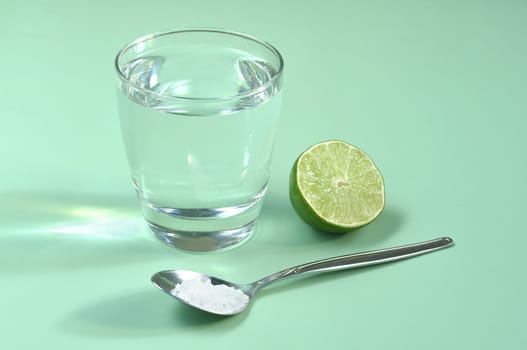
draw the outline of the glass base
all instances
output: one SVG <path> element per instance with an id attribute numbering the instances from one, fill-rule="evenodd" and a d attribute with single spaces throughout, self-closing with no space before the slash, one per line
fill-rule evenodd
<path id="1" fill-rule="evenodd" d="M 236 247 L 247 241 L 252 235 L 255 229 L 256 224 L 256 220 L 244 226 L 234 229 L 209 232 L 180 231 L 159 226 L 151 222 L 147 221 L 148 225 L 157 238 L 166 244 L 175 248 L 190 251 L 198 252 L 217 251 Z"/>
<path id="2" fill-rule="evenodd" d="M 148 202 L 142 201 L 143 213 L 149 227 L 158 239 L 170 246 L 187 251 L 202 252 L 223 250 L 236 247 L 247 241 L 255 231 L 256 221 L 262 207 L 262 196 L 251 202 L 235 207 L 204 209 L 181 209 L 158 207 Z"/>

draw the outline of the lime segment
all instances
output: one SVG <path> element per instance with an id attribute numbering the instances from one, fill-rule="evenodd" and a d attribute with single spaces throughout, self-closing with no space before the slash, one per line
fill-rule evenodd
<path id="1" fill-rule="evenodd" d="M 296 212 L 305 222 L 318 230 L 332 232 L 346 232 L 365 225 L 371 222 L 382 212 L 385 203 L 383 178 L 378 169 L 368 155 L 358 148 L 342 141 L 326 141 L 312 146 L 302 153 L 296 161 L 291 171 L 290 180 L 290 200 Z"/>

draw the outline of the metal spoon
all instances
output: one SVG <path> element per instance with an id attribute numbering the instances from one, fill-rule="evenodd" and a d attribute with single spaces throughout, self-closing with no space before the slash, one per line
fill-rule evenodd
<path id="1" fill-rule="evenodd" d="M 158 272 L 151 277 L 152 283 L 166 293 L 191 306 L 201 310 L 220 315 L 233 315 L 244 311 L 260 289 L 270 284 L 288 277 L 304 275 L 310 273 L 328 272 L 362 267 L 404 259 L 424 254 L 454 245 L 453 240 L 447 236 L 433 240 L 397 247 L 358 253 L 330 258 L 307 263 L 282 270 L 249 284 L 237 284 L 197 272 L 185 270 L 167 270 Z"/>

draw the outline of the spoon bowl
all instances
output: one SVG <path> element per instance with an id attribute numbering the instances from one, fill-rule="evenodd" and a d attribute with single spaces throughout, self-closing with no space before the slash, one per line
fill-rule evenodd
<path id="1" fill-rule="evenodd" d="M 153 284 L 167 294 L 186 304 L 201 310 L 220 315 L 232 315 L 243 311 L 249 304 L 256 290 L 253 288 L 252 284 L 246 285 L 234 283 L 212 276 L 189 270 L 164 270 L 154 274 L 151 278 Z M 222 289 L 223 291 L 227 290 L 232 292 L 227 295 L 232 298 L 233 291 L 238 291 L 245 295 L 239 303 L 235 307 L 229 308 L 220 308 L 213 302 L 224 303 L 224 300 L 198 300 L 199 296 L 208 293 L 217 297 L 218 294 L 214 292 L 215 288 L 227 287 Z M 197 297 L 186 291 L 178 290 L 178 286 L 185 286 L 187 284 L 196 289 L 201 289 L 195 291 Z M 225 297 L 224 294 L 219 297 Z"/>
<path id="2" fill-rule="evenodd" d="M 397 247 L 339 256 L 307 263 L 282 270 L 249 284 L 237 284 L 212 276 L 189 270 L 166 270 L 155 273 L 151 278 L 152 283 L 164 292 L 186 304 L 203 311 L 219 315 L 235 315 L 245 310 L 252 301 L 259 289 L 284 278 L 314 273 L 328 272 L 363 267 L 400 260 L 428 253 L 454 245 L 453 240 L 447 236 L 433 240 Z"/>

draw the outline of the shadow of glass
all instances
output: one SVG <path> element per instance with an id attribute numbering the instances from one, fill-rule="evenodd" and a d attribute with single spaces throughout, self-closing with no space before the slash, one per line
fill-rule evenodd
<path id="1" fill-rule="evenodd" d="M 174 252 L 158 243 L 146 227 L 134 197 L 106 197 L 71 195 L 60 196 L 41 194 L 3 194 L 0 198 L 0 272 L 12 274 L 34 272 L 37 261 L 40 269 L 65 269 L 102 266 L 109 264 L 128 263 L 158 257 L 162 258 Z"/>
<path id="2" fill-rule="evenodd" d="M 152 290 L 116 296 L 112 298 L 96 302 L 73 312 L 59 322 L 59 327 L 66 332 L 83 336 L 130 337 L 149 337 L 168 333 L 173 334 L 184 330 L 201 329 L 207 326 L 207 332 L 220 332 L 233 331 L 243 320 L 246 316 L 241 315 L 226 317 L 210 314 L 194 309 L 167 296 L 158 291 Z"/>
<path id="3" fill-rule="evenodd" d="M 31 235 L 55 233 L 54 234 L 103 236 L 109 238 L 127 237 L 129 230 L 125 223 L 134 221 L 133 219 L 141 218 L 141 214 L 136 200 L 132 197 L 114 197 L 81 195 L 72 193 L 68 195 L 11 193 L 11 194 L 0 194 L 0 232 L 3 231 L 7 234 L 15 234 L 19 236 L 25 234 Z"/>

